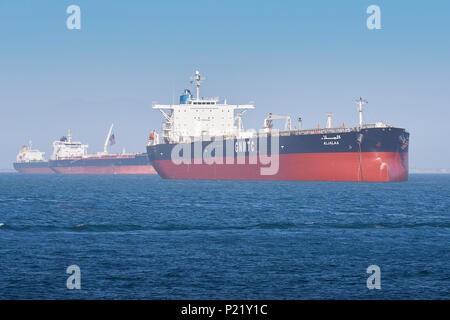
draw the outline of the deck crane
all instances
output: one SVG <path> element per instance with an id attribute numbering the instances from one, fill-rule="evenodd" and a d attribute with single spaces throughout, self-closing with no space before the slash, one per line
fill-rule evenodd
<path id="1" fill-rule="evenodd" d="M 278 115 L 270 113 L 268 113 L 267 117 L 264 119 L 264 123 L 263 128 L 266 130 L 268 130 L 272 129 L 273 125 L 273 120 L 281 120 L 285 119 L 285 125 L 284 130 L 286 131 L 290 131 L 291 129 L 291 117 L 289 116 Z"/>
<path id="2" fill-rule="evenodd" d="M 108 154 L 107 148 L 108 146 L 108 144 L 110 140 L 113 128 L 113 124 L 111 124 L 110 128 L 107 135 L 104 145 L 104 149 L 103 153 L 106 154 Z"/>

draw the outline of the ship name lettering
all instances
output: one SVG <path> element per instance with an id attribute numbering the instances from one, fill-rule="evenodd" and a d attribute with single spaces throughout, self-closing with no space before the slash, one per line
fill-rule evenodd
<path id="1" fill-rule="evenodd" d="M 337 140 L 341 139 L 341 136 L 339 135 L 337 135 L 333 137 L 328 137 L 327 135 L 323 135 L 321 139 L 322 140 Z"/>
<path id="2" fill-rule="evenodd" d="M 235 144 L 235 152 L 241 152 L 239 153 L 246 152 L 250 152 L 248 151 L 254 152 L 255 150 L 255 143 L 253 140 L 249 140 L 247 141 L 237 141 Z"/>

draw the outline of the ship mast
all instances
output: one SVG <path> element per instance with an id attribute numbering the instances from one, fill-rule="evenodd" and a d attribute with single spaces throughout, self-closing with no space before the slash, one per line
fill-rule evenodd
<path id="1" fill-rule="evenodd" d="M 325 113 L 327 114 L 327 128 L 332 128 L 332 113 L 330 112 Z"/>
<path id="2" fill-rule="evenodd" d="M 363 105 L 368 103 L 368 101 L 364 100 L 360 97 L 360 99 L 358 100 L 356 100 L 356 104 L 360 105 L 359 106 L 358 110 L 359 114 L 359 125 L 361 128 L 363 124 L 363 120 L 362 115 L 363 109 L 362 107 Z"/>
<path id="3" fill-rule="evenodd" d="M 104 145 L 104 153 L 107 154 L 107 148 L 109 140 L 111 136 L 113 127 L 113 123 L 112 123 L 108 132 Z"/>
<path id="4" fill-rule="evenodd" d="M 196 89 L 196 100 L 198 101 L 200 98 L 199 94 L 199 90 L 201 82 L 202 81 L 206 79 L 207 78 L 202 78 L 198 70 L 196 70 L 195 73 L 196 74 L 192 77 L 191 78 L 192 81 L 195 81 Z"/>

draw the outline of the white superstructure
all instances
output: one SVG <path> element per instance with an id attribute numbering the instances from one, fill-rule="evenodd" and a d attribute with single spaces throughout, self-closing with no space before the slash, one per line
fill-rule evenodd
<path id="1" fill-rule="evenodd" d="M 41 161 L 45 161 L 44 156 L 42 156 L 46 153 L 36 150 L 32 149 L 32 143 L 30 140 L 28 146 L 23 146 L 21 150 L 16 157 L 16 162 L 24 163 L 25 162 Z"/>
<path id="2" fill-rule="evenodd" d="M 85 145 L 78 141 L 72 141 L 70 130 L 69 129 L 67 137 L 63 137 L 59 140 L 53 142 L 53 153 L 51 159 L 54 160 L 69 158 L 79 158 L 87 156 L 87 151 L 88 145 Z"/>
<path id="3" fill-rule="evenodd" d="M 180 104 L 174 105 L 164 105 L 154 104 L 153 109 L 159 109 L 165 118 L 163 123 L 162 132 L 162 136 L 164 143 L 177 142 L 189 142 L 207 136 L 233 136 L 242 137 L 250 134 L 250 132 L 244 132 L 242 128 L 242 114 L 246 111 L 255 107 L 253 104 L 239 105 L 228 105 L 226 101 L 220 102 L 218 98 L 210 98 L 208 99 L 200 98 L 199 93 L 201 78 L 200 74 L 197 70 L 193 79 L 196 86 L 197 95 L 194 99 L 189 90 L 186 89 L 180 99 Z M 236 110 L 242 110 L 239 112 L 235 113 Z"/>
<path id="4" fill-rule="evenodd" d="M 162 141 L 159 141 L 159 135 L 153 131 L 148 141 L 148 145 L 153 145 L 161 143 L 171 143 L 190 142 L 202 140 L 208 140 L 214 137 L 233 138 L 249 138 L 259 134 L 253 130 L 244 131 L 242 121 L 243 114 L 250 109 L 256 108 L 253 104 L 237 105 L 229 105 L 225 100 L 220 103 L 219 98 L 200 98 L 199 90 L 201 81 L 205 80 L 200 75 L 199 71 L 195 71 L 195 75 L 191 79 L 191 83 L 195 83 L 197 96 L 194 98 L 189 90 L 185 89 L 183 95 L 180 95 L 180 104 L 162 105 L 154 103 L 152 107 L 159 110 L 162 114 L 164 118 L 162 128 Z M 279 132 L 282 135 L 315 134 L 320 133 L 343 132 L 365 128 L 378 127 L 389 127 L 380 121 L 375 124 L 363 124 L 362 114 L 363 110 L 362 106 L 368 102 L 361 98 L 355 102 L 359 105 L 358 111 L 359 113 L 359 126 L 354 128 L 347 128 L 344 124 L 338 128 L 333 128 L 332 119 L 332 113 L 327 112 L 327 123 L 325 128 L 321 129 L 319 126 L 314 129 L 304 130 L 302 127 L 302 118 L 298 117 L 298 128 L 292 126 L 291 117 L 269 113 L 264 120 L 263 129 L 264 133 L 270 133 L 273 128 L 273 120 L 285 120 L 284 131 Z"/>

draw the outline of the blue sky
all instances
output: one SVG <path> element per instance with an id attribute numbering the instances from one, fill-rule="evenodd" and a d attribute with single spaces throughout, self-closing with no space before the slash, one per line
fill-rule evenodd
<path id="1" fill-rule="evenodd" d="M 153 128 L 160 129 L 162 117 L 158 111 L 151 109 L 152 101 L 170 103 L 189 85 L 189 78 L 197 67 L 207 78 L 201 89 L 201 96 L 219 96 L 231 103 L 255 102 L 257 108 L 246 113 L 243 121 L 246 128 L 261 128 L 265 114 L 272 112 L 303 117 L 303 127 L 326 126 L 326 112 L 332 111 L 335 124 L 355 125 L 358 120 L 357 107 L 353 100 L 361 96 L 369 101 L 364 116 L 366 122 L 384 121 L 393 125 L 407 128 L 411 132 L 410 168 L 450 168 L 449 128 L 450 106 L 450 2 L 446 1 L 225 1 L 104 1 L 58 0 L 48 1 L 0 0 L 0 169 L 10 169 L 20 147 L 32 138 L 33 145 L 50 155 L 52 142 L 71 129 L 74 138 L 88 144 L 90 152 L 100 151 L 110 123 L 114 122 L 116 143 L 109 151 L 144 151 L 148 134 Z M 67 30 L 66 25 L 66 8 L 72 4 L 81 6 L 81 30 Z M 381 7 L 381 30 L 369 30 L 366 26 L 366 8 L 373 3 Z"/>

